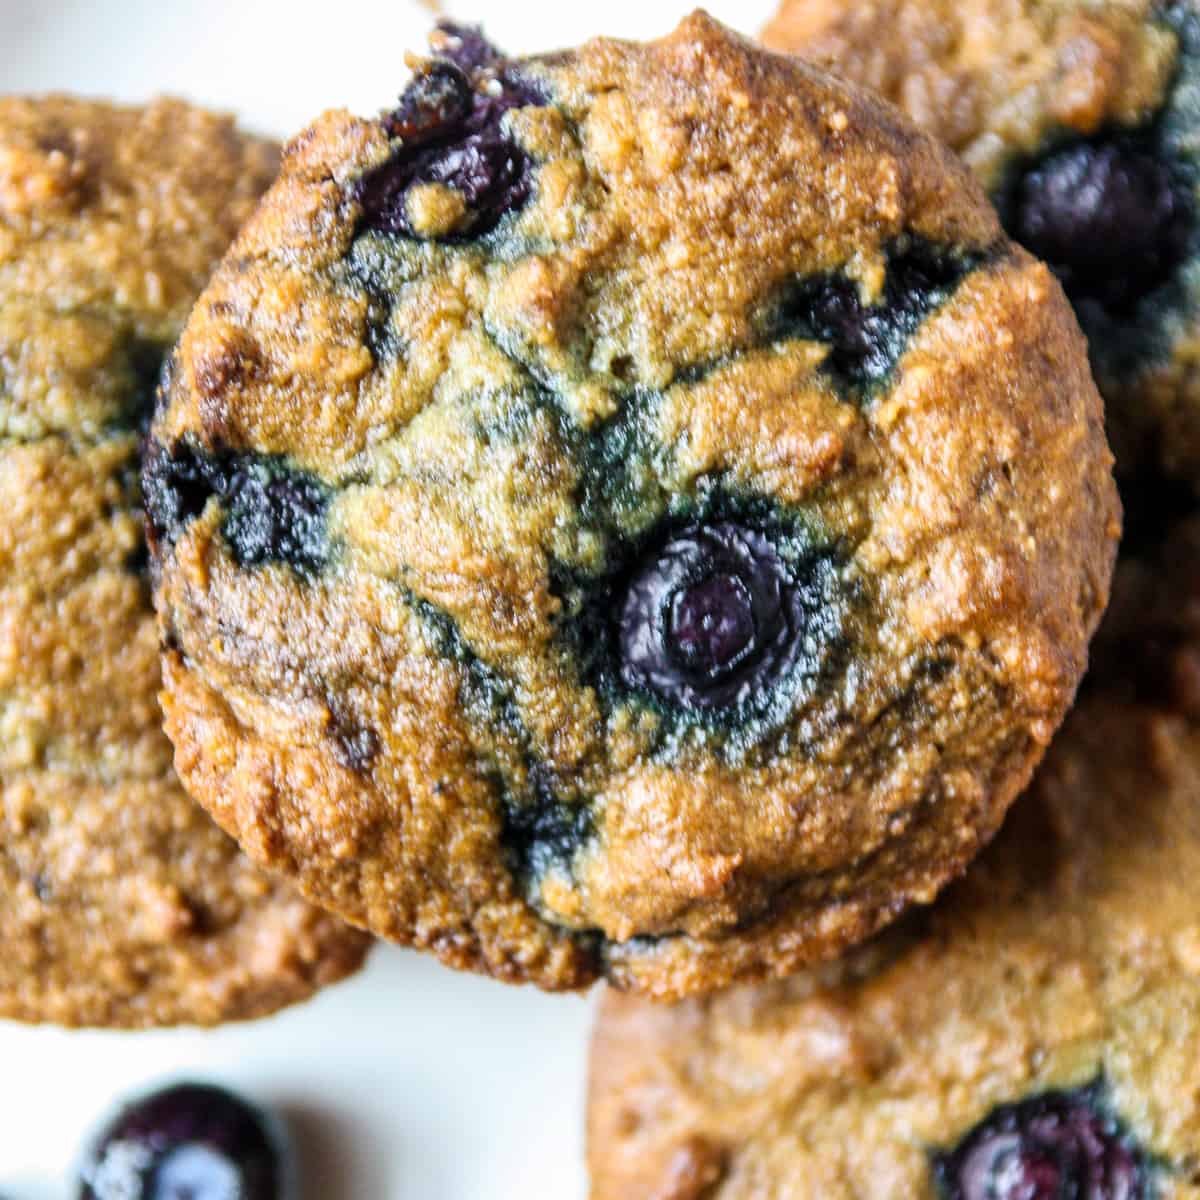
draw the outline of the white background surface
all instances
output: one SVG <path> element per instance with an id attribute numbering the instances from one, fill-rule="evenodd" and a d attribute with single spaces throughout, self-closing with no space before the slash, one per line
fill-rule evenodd
<path id="1" fill-rule="evenodd" d="M 0 1025 L 0 1188 L 5 1200 L 67 1200 L 72 1162 L 86 1133 L 119 1095 L 182 1074 L 225 1081 L 291 1115 L 301 1144 L 309 1200 L 583 1200 L 583 1091 L 590 1003 L 582 998 L 546 996 L 452 973 L 413 954 L 380 947 L 364 975 L 270 1021 L 207 1033 L 83 1034 Z M 136 101 L 164 91 L 233 110 L 252 128 L 280 135 L 292 134 L 324 107 L 344 106 L 366 113 L 387 105 L 402 85 L 404 51 L 421 46 L 433 16 L 427 6 L 396 0 L 0 0 L 0 91 L 68 90 Z M 666 0 L 450 1 L 446 15 L 484 22 L 495 40 L 513 52 L 567 45 L 596 33 L 646 37 L 666 32 L 692 5 Z M 713 14 L 750 33 L 762 26 L 773 0 L 708 0 Z"/>

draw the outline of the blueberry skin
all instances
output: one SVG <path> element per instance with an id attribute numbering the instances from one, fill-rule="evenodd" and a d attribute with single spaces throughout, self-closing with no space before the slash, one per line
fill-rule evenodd
<path id="1" fill-rule="evenodd" d="M 645 556 L 630 579 L 620 608 L 617 639 L 622 679 L 627 686 L 649 692 L 686 711 L 733 709 L 760 703 L 781 685 L 804 656 L 813 608 L 819 603 L 813 581 L 797 577 L 766 532 L 732 521 L 685 529 Z"/>
<path id="2" fill-rule="evenodd" d="M 790 288 L 773 320 L 775 335 L 824 342 L 830 349 L 821 369 L 839 389 L 858 399 L 868 396 L 886 382 L 920 325 L 952 296 L 962 279 L 979 264 L 977 258 L 959 258 L 918 240 L 909 239 L 890 248 L 884 288 L 876 303 L 864 304 L 858 282 L 839 272 L 796 281 Z"/>
<path id="3" fill-rule="evenodd" d="M 1115 315 L 1128 313 L 1143 298 L 1170 278 L 1188 255 L 1196 220 L 1194 192 L 1178 166 L 1162 159 L 1149 139 L 1121 135 L 1073 144 L 1050 153 L 1024 173 L 1017 184 L 1009 227 L 1015 239 L 1051 266 L 1076 304 L 1096 302 Z"/>
<path id="4" fill-rule="evenodd" d="M 503 60 L 501 52 L 487 40 L 479 27 L 444 20 L 437 23 L 436 29 L 450 40 L 438 50 L 438 55 L 452 62 L 462 70 L 469 73 L 482 71 L 495 66 Z"/>
<path id="5" fill-rule="evenodd" d="M 209 499 L 216 496 L 227 511 L 221 530 L 236 563 L 244 568 L 280 562 L 303 574 L 317 573 L 325 564 L 329 553 L 326 522 L 330 491 L 313 476 L 290 468 L 282 460 L 227 451 L 209 454 L 182 441 L 169 449 L 151 441 L 143 451 L 142 491 L 151 546 L 174 545 L 188 524 L 201 515 Z"/>
<path id="6" fill-rule="evenodd" d="M 503 118 L 510 109 L 546 103 L 536 87 L 504 70 L 505 58 L 474 29 L 448 24 L 438 27 L 453 40 L 419 72 L 401 96 L 397 108 L 382 119 L 385 132 L 399 143 L 391 158 L 367 174 L 357 186 L 356 197 L 362 209 L 361 228 L 417 239 L 409 219 L 406 198 L 413 187 L 438 182 L 462 195 L 468 212 L 463 224 L 452 233 L 432 240 L 459 241 L 484 235 L 494 229 L 504 217 L 524 207 L 532 193 L 533 165 L 528 155 L 502 130 Z"/>
<path id="7" fill-rule="evenodd" d="M 293 1200 L 291 1153 L 275 1121 L 234 1094 L 216 1086 L 184 1082 L 152 1093 L 124 1107 L 94 1141 L 81 1170 L 78 1200 Z"/>
<path id="8" fill-rule="evenodd" d="M 934 1174 L 943 1200 L 1150 1200 L 1153 1194 L 1145 1155 L 1116 1119 L 1103 1110 L 1099 1085 L 1072 1092 L 1050 1092 L 996 1109 L 952 1151 L 934 1156 Z"/>

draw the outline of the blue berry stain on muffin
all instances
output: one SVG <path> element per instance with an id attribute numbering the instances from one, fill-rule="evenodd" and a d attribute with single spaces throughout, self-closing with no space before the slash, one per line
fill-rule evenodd
<path id="1" fill-rule="evenodd" d="M 233 557 L 242 567 L 282 562 L 302 573 L 316 572 L 323 566 L 329 553 L 324 522 L 329 490 L 312 476 L 291 469 L 277 458 L 220 452 L 210 454 L 180 443 L 170 452 L 159 446 L 150 446 L 143 467 L 144 499 L 151 539 L 174 542 L 188 523 L 200 516 L 211 498 L 224 506 L 223 535 Z"/>
<path id="2" fill-rule="evenodd" d="M 908 240 L 891 248 L 886 261 L 885 282 L 877 298 L 864 300 L 862 284 L 842 273 L 796 282 L 775 320 L 779 334 L 809 338 L 829 345 L 829 353 L 822 366 L 837 386 L 857 396 L 868 394 L 886 381 L 905 350 L 907 342 L 927 316 L 945 303 L 964 276 L 979 265 L 980 256 L 965 256 L 931 244 Z"/>

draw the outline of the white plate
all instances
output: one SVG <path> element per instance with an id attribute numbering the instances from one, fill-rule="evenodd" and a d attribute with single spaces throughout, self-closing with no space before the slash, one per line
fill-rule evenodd
<path id="1" fill-rule="evenodd" d="M 453 973 L 415 955 L 380 947 L 365 974 L 301 1007 L 264 1022 L 215 1031 L 124 1035 L 32 1030 L 0 1023 L 0 1189 L 6 1200 L 67 1200 L 72 1160 L 86 1133 L 117 1097 L 159 1080 L 184 1075 L 222 1080 L 291 1114 L 299 1133 L 312 1200 L 581 1200 L 586 1190 L 582 1161 L 584 1076 L 590 1004 L 580 998 L 547 996 Z M 0 86 L 6 91 L 65 90 L 137 101 L 164 91 L 234 111 L 252 128 L 281 135 L 291 134 L 324 107 L 345 106 L 367 114 L 388 104 L 402 85 L 404 51 L 421 46 L 433 15 L 421 4 L 381 0 L 0 0 Z M 692 5 L 664 0 L 628 0 L 491 3 L 463 0 L 443 6 L 453 17 L 484 21 L 498 43 L 517 52 L 567 45 L 599 32 L 640 37 L 666 32 Z M 773 0 L 711 0 L 713 14 L 751 33 L 767 19 Z"/>

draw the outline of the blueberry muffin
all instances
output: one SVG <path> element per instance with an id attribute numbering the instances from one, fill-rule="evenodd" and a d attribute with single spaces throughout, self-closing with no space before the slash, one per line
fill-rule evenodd
<path id="1" fill-rule="evenodd" d="M 958 151 L 987 187 L 1011 236 L 1055 269 L 1073 302 L 1089 342 L 1095 374 L 1108 406 L 1109 431 L 1121 475 L 1153 469 L 1200 488 L 1200 375 L 1195 367 L 1200 339 L 1200 17 L 1192 0 L 787 0 L 764 36 L 768 44 L 800 53 L 882 93 Z"/>
<path id="2" fill-rule="evenodd" d="M 589 1156 L 595 1200 L 641 1195 L 662 1200 L 933 1198 L 944 1200 L 1161 1200 L 1200 1196 L 1200 604 L 1198 559 L 1170 575 L 1161 569 L 1182 550 L 1200 551 L 1200 522 L 1193 522 L 1152 553 L 1119 568 L 1115 596 L 1134 599 L 1149 571 L 1158 569 L 1159 593 L 1139 647 L 1126 620 L 1107 621 L 1103 639 L 1124 643 L 1127 674 L 1090 682 L 1027 795 L 1019 800 L 995 844 L 929 911 L 916 914 L 822 973 L 666 1008 L 606 995 L 593 1044 Z"/>
<path id="3" fill-rule="evenodd" d="M 229 121 L 168 100 L 137 109 L 52 97 L 0 100 L 0 511 L 0 833 L 0 1017 L 74 1025 L 136 1026 L 217 1021 L 263 1015 L 355 970 L 365 953 L 364 939 L 262 874 L 186 795 L 174 774 L 156 697 L 161 676 L 139 493 L 139 446 L 161 361 L 216 260 L 273 176 L 278 154 L 271 145 L 239 134 Z"/>
<path id="4" fill-rule="evenodd" d="M 472 30 L 443 29 L 396 109 L 376 121 L 330 112 L 291 143 L 277 182 L 196 305 L 164 386 L 144 473 L 163 637 L 167 725 L 184 783 L 257 860 L 292 875 L 307 894 L 374 932 L 501 978 L 574 989 L 604 975 L 622 987 L 667 997 L 797 968 L 860 939 L 956 874 L 997 827 L 1071 702 L 1107 591 L 1119 518 L 1100 410 L 1077 325 L 1054 277 L 1006 239 L 973 179 L 949 153 L 873 99 L 789 58 L 768 54 L 698 13 L 656 44 L 601 40 L 541 59 L 504 59 Z"/>

